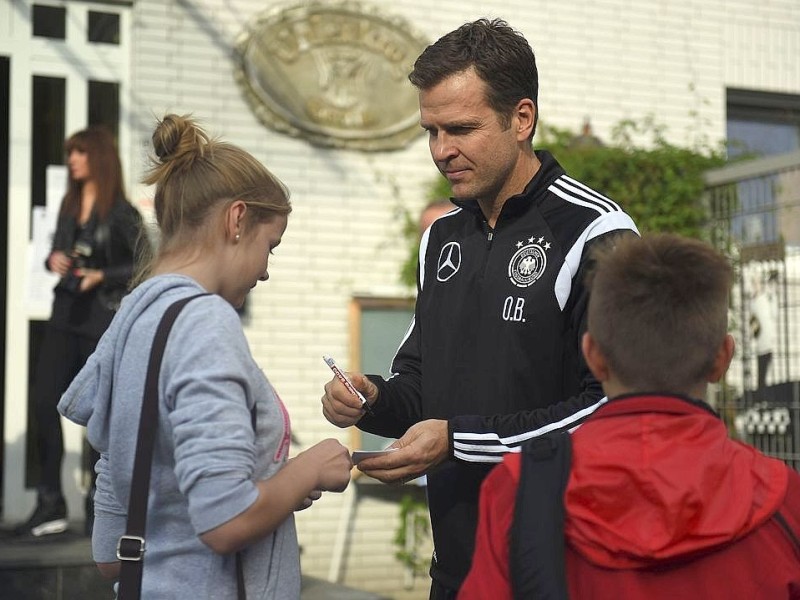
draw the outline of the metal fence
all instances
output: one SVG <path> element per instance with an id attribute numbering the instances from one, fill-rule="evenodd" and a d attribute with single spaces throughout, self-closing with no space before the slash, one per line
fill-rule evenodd
<path id="1" fill-rule="evenodd" d="M 736 272 L 736 281 L 731 301 L 730 324 L 737 343 L 736 355 L 723 383 L 715 387 L 710 399 L 731 429 L 731 434 L 800 470 L 800 151 L 736 164 L 706 173 L 706 199 L 711 216 L 711 241 L 733 259 Z"/>

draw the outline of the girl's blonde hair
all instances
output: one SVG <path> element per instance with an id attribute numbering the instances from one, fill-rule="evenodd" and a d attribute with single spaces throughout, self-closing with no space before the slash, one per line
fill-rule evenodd
<path id="1" fill-rule="evenodd" d="M 179 252 L 186 248 L 196 247 L 198 242 L 209 241 L 216 228 L 222 226 L 218 216 L 235 200 L 244 201 L 248 209 L 242 224 L 244 236 L 250 224 L 268 221 L 277 216 L 287 216 L 291 211 L 288 189 L 256 159 L 243 149 L 228 143 L 210 138 L 189 115 L 166 114 L 157 124 L 152 137 L 155 155 L 152 159 L 152 166 L 142 183 L 156 186 L 154 201 L 155 215 L 160 235 L 160 241 L 156 258 Z M 144 276 L 153 264 L 152 256 L 140 275 Z"/>

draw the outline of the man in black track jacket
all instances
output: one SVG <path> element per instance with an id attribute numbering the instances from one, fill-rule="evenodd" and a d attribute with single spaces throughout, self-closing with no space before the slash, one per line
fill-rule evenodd
<path id="1" fill-rule="evenodd" d="M 397 438 L 398 452 L 360 462 L 359 469 L 384 482 L 406 481 L 426 473 L 434 542 L 431 599 L 454 598 L 471 565 L 480 483 L 505 452 L 517 452 L 523 442 L 548 431 L 573 429 L 605 401 L 600 384 L 593 378 L 580 353 L 580 339 L 586 328 L 587 295 L 583 284 L 590 247 L 619 234 L 637 232 L 632 219 L 614 202 L 567 176 L 549 152 L 534 152 L 531 145 L 537 119 L 538 78 L 533 54 L 526 40 L 502 21 L 481 20 L 464 25 L 425 49 L 409 78 L 420 91 L 421 126 L 428 132 L 431 156 L 452 187 L 454 210 L 435 221 L 421 239 L 417 302 L 413 321 L 393 362 L 391 379 L 352 373 L 353 382 L 370 404 L 372 414 L 364 414 L 358 400 L 335 379 L 324 386 L 323 413 L 332 423 Z"/>

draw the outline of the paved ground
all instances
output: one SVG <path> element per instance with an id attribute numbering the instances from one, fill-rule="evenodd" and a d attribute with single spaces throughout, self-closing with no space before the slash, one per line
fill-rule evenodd
<path id="1" fill-rule="evenodd" d="M 90 540 L 81 534 L 83 524 L 75 523 L 66 534 L 35 540 L 20 540 L 9 535 L 7 529 L 0 528 L 0 599 L 13 598 L 17 600 L 65 600 L 79 597 L 103 600 L 113 598 L 108 581 L 102 578 L 91 560 Z M 389 600 L 388 598 L 314 578 L 304 576 L 301 600 Z"/>

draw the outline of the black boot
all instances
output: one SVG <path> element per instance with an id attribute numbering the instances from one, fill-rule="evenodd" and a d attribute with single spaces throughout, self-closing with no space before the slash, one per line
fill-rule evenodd
<path id="1" fill-rule="evenodd" d="M 36 537 L 64 533 L 68 528 L 66 504 L 63 496 L 59 493 L 41 491 L 38 495 L 37 504 L 32 514 L 26 522 L 17 526 L 14 530 L 14 534 L 18 536 L 31 536 Z"/>

